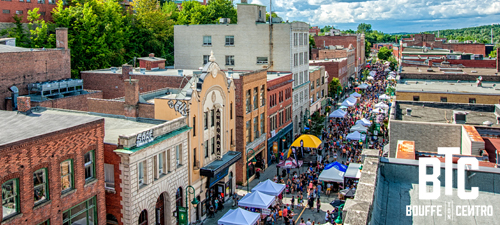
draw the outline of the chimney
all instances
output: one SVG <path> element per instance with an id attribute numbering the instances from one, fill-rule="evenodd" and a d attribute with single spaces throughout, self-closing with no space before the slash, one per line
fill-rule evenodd
<path id="1" fill-rule="evenodd" d="M 500 48 L 497 48 L 496 51 L 497 51 L 496 64 L 496 69 L 497 73 L 500 72 L 500 56 L 499 58 L 500 54 Z"/>
<path id="2" fill-rule="evenodd" d="M 129 76 L 132 72 L 133 69 L 132 65 L 125 64 L 123 65 L 122 66 L 122 77 L 125 78 L 129 78 Z"/>
<path id="3" fill-rule="evenodd" d="M 127 117 L 137 117 L 138 115 L 139 92 L 139 80 L 137 79 L 126 79 L 124 80 L 125 90 L 125 96 L 124 115 Z"/>
<path id="4" fill-rule="evenodd" d="M 150 58 L 154 58 L 154 53 L 150 53 L 149 56 Z"/>
<path id="5" fill-rule="evenodd" d="M 66 50 L 68 49 L 68 30 L 67 28 L 59 27 L 60 28 L 56 28 L 56 48 L 60 48 Z"/>
<path id="6" fill-rule="evenodd" d="M 31 112 L 31 100 L 29 96 L 20 96 L 18 97 L 17 98 L 17 102 L 18 112 L 25 114 L 30 114 Z"/>

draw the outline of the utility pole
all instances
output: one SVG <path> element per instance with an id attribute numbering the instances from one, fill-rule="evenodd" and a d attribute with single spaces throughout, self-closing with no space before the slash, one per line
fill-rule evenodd
<path id="1" fill-rule="evenodd" d="M 493 44 L 493 25 L 495 24 L 492 24 L 491 31 L 491 42 L 489 43 Z"/>

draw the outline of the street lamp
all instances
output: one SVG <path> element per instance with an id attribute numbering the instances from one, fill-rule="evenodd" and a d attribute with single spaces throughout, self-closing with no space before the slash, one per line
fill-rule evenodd
<path id="1" fill-rule="evenodd" d="M 191 193 L 194 196 L 192 201 L 191 202 L 191 203 L 195 209 L 199 203 L 198 199 L 195 196 L 195 188 L 190 185 L 186 187 L 186 207 L 189 208 L 188 205 L 189 205 L 188 201 L 188 197 Z M 187 214 L 185 215 L 189 225 L 189 209 Z M 192 189 L 189 189 L 190 188 Z"/>
<path id="2" fill-rule="evenodd" d="M 254 154 L 254 150 L 253 148 L 249 148 L 247 151 L 247 157 L 246 157 L 248 162 L 248 158 L 252 156 Z M 248 166 L 249 166 L 247 163 L 247 176 L 246 174 L 247 182 L 247 193 L 249 193 L 249 170 Z M 251 160 L 253 161 L 251 161 L 254 166 L 255 164 L 255 159 L 255 158 Z"/>

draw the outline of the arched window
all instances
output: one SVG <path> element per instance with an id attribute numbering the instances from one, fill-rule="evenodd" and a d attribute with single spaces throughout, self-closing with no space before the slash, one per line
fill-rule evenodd
<path id="1" fill-rule="evenodd" d="M 118 224 L 118 220 L 117 219 L 114 215 L 110 214 L 108 214 L 106 215 L 107 225 L 116 225 Z"/>
<path id="2" fill-rule="evenodd" d="M 143 210 L 140 215 L 139 217 L 138 224 L 140 225 L 144 225 L 148 224 L 148 221 L 147 210 Z"/>

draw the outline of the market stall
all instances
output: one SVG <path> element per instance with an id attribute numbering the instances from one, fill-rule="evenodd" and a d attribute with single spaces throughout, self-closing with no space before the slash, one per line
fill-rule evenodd
<path id="1" fill-rule="evenodd" d="M 255 186 L 252 190 L 254 192 L 258 191 L 268 195 L 275 196 L 277 196 L 281 194 L 285 188 L 286 185 L 284 184 L 278 184 L 268 179 L 267 181 L 261 182 Z"/>
<path id="2" fill-rule="evenodd" d="M 357 123 L 354 124 L 358 125 L 356 124 L 360 124 L 364 126 L 371 126 L 372 122 L 365 118 L 361 119 L 355 122 Z"/>
<path id="3" fill-rule="evenodd" d="M 358 182 L 361 175 L 361 171 L 362 165 L 357 163 L 350 163 L 344 175 L 344 186 L 347 187 L 349 183 L 356 183 Z"/>
<path id="4" fill-rule="evenodd" d="M 243 207 L 254 208 L 263 209 L 267 209 L 275 200 L 275 196 L 270 196 L 272 195 L 265 194 L 259 191 L 255 191 L 246 195 L 240 200 L 238 202 L 238 206 Z"/>
<path id="5" fill-rule="evenodd" d="M 230 209 L 223 217 L 218 220 L 218 225 L 256 225 L 260 217 L 259 213 L 256 213 L 252 212 L 239 208 L 235 209 Z"/>
<path id="6" fill-rule="evenodd" d="M 355 91 L 352 95 L 351 93 L 351 97 L 360 98 L 362 95 L 356 92 Z"/>
<path id="7" fill-rule="evenodd" d="M 356 125 L 351 127 L 350 130 L 351 132 L 355 132 L 355 131 L 363 133 L 363 132 L 366 133 L 367 131 L 369 129 L 361 124 L 356 124 Z"/>
<path id="8" fill-rule="evenodd" d="M 326 165 L 324 170 L 323 170 L 318 178 L 319 180 L 327 182 L 334 182 L 343 183 L 344 179 L 344 175 L 347 168 L 346 166 L 337 162 L 336 162 L 331 163 Z"/>
<path id="9" fill-rule="evenodd" d="M 338 109 L 336 110 L 329 115 L 330 118 L 344 118 L 347 114 L 347 112 L 346 112 L 341 109 Z"/>

